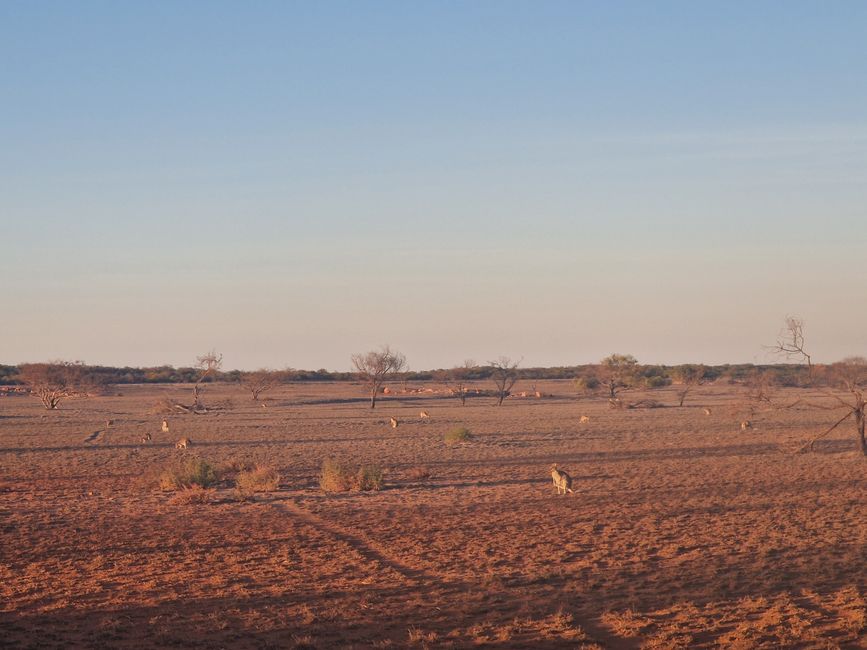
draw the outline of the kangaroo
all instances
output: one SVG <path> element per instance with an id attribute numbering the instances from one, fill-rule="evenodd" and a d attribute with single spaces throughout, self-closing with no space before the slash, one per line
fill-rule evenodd
<path id="1" fill-rule="evenodd" d="M 169 426 L 168 421 L 164 419 L 162 422 L 161 429 L 164 432 L 169 432 Z"/>
<path id="2" fill-rule="evenodd" d="M 191 440 L 185 437 L 179 440 L 176 444 L 176 448 L 179 449 L 186 449 L 192 444 Z"/>
<path id="3" fill-rule="evenodd" d="M 423 411 L 420 412 L 420 418 L 423 419 L 429 419 L 430 417 L 428 413 L 428 412 L 423 410 Z"/>
<path id="4" fill-rule="evenodd" d="M 564 495 L 567 493 L 574 494 L 572 487 L 572 477 L 566 472 L 558 469 L 555 463 L 551 468 L 551 474 L 554 484 L 557 489 L 557 495 L 561 494 L 561 490 Z"/>
<path id="5" fill-rule="evenodd" d="M 746 430 L 752 428 L 752 424 L 750 420 L 745 420 L 741 422 L 740 426 L 741 430 Z"/>
<path id="6" fill-rule="evenodd" d="M 151 434 L 149 433 L 145 433 L 141 438 L 141 443 L 144 444 L 151 442 L 152 438 Z"/>
<path id="7" fill-rule="evenodd" d="M 579 422 L 582 423 L 586 423 L 590 422 L 590 417 L 586 415 L 582 415 L 580 418 Z"/>
<path id="8" fill-rule="evenodd" d="M 392 417 L 390 419 L 390 426 L 394 429 L 396 429 L 399 425 L 398 421 L 396 418 Z"/>
<path id="9" fill-rule="evenodd" d="M 106 420 L 105 424 L 107 428 L 112 426 L 114 424 L 114 420 L 113 419 L 110 419 Z"/>
<path id="10" fill-rule="evenodd" d="M 711 409 L 709 408 L 704 408 L 703 411 L 703 413 L 707 416 L 711 415 L 712 413 Z"/>

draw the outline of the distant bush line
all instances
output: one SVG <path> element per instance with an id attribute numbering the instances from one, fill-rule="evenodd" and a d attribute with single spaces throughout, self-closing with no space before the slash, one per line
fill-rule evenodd
<path id="1" fill-rule="evenodd" d="M 201 370 L 196 368 L 164 366 L 143 368 L 98 366 L 84 366 L 88 375 L 96 383 L 105 385 L 116 384 L 164 384 L 195 383 L 201 376 Z M 727 364 L 715 366 L 704 366 L 704 382 L 727 380 L 735 384 L 746 381 L 758 371 L 766 375 L 771 382 L 780 386 L 800 386 L 807 371 L 806 365 L 790 364 L 760 365 L 747 364 Z M 519 379 L 524 380 L 561 379 L 568 380 L 592 379 L 598 367 L 597 363 L 581 365 L 543 368 L 517 368 Z M 359 374 L 352 372 L 332 372 L 324 369 L 316 370 L 287 370 L 276 371 L 282 382 L 314 382 L 359 381 Z M 651 388 L 667 385 L 681 374 L 681 370 L 694 364 L 672 365 L 641 365 L 638 370 L 639 376 L 645 379 L 644 385 Z M 438 381 L 444 371 L 440 370 L 402 372 L 393 378 L 398 381 Z M 0 385 L 17 385 L 23 383 L 17 380 L 18 366 L 0 364 Z M 489 365 L 466 370 L 466 381 L 490 380 L 493 370 Z M 243 371 L 233 370 L 217 373 L 206 381 L 237 383 L 242 379 Z"/>

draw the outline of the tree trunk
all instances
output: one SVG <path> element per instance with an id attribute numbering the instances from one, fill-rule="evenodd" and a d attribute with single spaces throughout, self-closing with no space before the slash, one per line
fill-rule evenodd
<path id="1" fill-rule="evenodd" d="M 501 390 L 499 394 L 497 406 L 501 406 L 504 400 L 505 394 L 505 392 Z"/>
<path id="2" fill-rule="evenodd" d="M 867 438 L 865 438 L 865 403 L 862 401 L 854 411 L 856 427 L 858 432 L 860 449 L 863 455 L 867 456 Z"/>
<path id="3" fill-rule="evenodd" d="M 466 394 L 462 389 L 460 393 L 460 398 L 461 406 L 465 406 L 466 396 Z"/>
<path id="4" fill-rule="evenodd" d="M 370 409 L 374 409 L 376 405 L 377 394 L 378 388 L 375 384 L 372 389 L 371 394 Z"/>

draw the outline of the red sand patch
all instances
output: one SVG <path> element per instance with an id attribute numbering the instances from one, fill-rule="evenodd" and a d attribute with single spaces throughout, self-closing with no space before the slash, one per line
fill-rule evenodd
<path id="1" fill-rule="evenodd" d="M 267 410 L 253 404 L 238 387 L 209 387 L 205 400 L 233 400 L 233 409 L 202 416 L 169 417 L 171 433 L 163 433 L 152 405 L 164 396 L 184 397 L 184 387 L 124 387 L 124 396 L 66 402 L 59 412 L 47 412 L 33 399 L 3 399 L 0 412 L 0 646 L 17 648 L 84 647 L 421 647 L 800 648 L 865 647 L 866 529 L 863 508 L 867 462 L 855 453 L 854 437 L 844 429 L 819 445 L 816 454 L 793 455 L 789 452 L 822 428 L 828 413 L 793 410 L 755 413 L 753 430 L 739 431 L 745 410 L 734 388 L 706 387 L 680 408 L 615 411 L 602 400 L 577 400 L 567 382 L 539 382 L 548 400 L 510 400 L 499 409 L 481 397 L 462 408 L 457 400 L 430 393 L 389 396 L 372 412 L 364 405 L 362 387 L 348 384 L 297 385 L 273 392 Z M 280 469 L 283 488 L 243 503 L 225 486 L 209 504 L 182 504 L 141 484 L 148 469 L 177 455 L 174 443 L 184 435 L 194 441 L 190 452 L 219 465 L 266 463 Z M 387 470 L 385 491 L 324 495 L 315 478 L 326 455 L 358 463 L 379 463 Z M 572 475 L 577 495 L 557 498 L 547 469 L 555 461 Z M 442 436 L 454 426 L 466 426 L 475 434 L 472 442 L 446 446 Z M 641 396 L 676 405 L 674 392 L 663 390 Z M 402 422 L 396 431 L 387 424 L 392 414 Z M 151 445 L 139 444 L 145 432 L 154 436 Z"/>

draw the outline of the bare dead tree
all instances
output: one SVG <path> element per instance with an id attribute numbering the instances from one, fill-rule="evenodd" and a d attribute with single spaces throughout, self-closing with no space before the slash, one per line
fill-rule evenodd
<path id="1" fill-rule="evenodd" d="M 857 438 L 862 455 L 867 456 L 867 437 L 865 437 L 865 392 L 867 392 L 867 360 L 863 357 L 850 357 L 827 367 L 826 374 L 830 382 L 849 393 L 849 399 L 845 399 L 834 393 L 823 392 L 835 399 L 837 405 L 830 407 L 822 407 L 828 410 L 839 409 L 846 409 L 846 413 L 829 428 L 802 447 L 799 451 L 808 449 L 812 451 L 816 442 L 830 433 L 850 418 L 854 421 Z"/>
<path id="2" fill-rule="evenodd" d="M 63 399 L 84 394 L 81 390 L 85 373 L 85 365 L 79 361 L 51 361 L 53 362 L 23 364 L 19 365 L 18 379 L 26 385 L 31 393 L 39 398 L 45 408 L 49 410 L 57 409 Z"/>
<path id="3" fill-rule="evenodd" d="M 258 401 L 261 394 L 272 389 L 280 383 L 281 377 L 280 373 L 269 369 L 264 368 L 254 371 L 246 372 L 242 373 L 239 382 L 242 386 L 251 392 L 252 400 Z"/>
<path id="4" fill-rule="evenodd" d="M 750 410 L 755 411 L 757 405 L 761 405 L 771 407 L 777 406 L 774 401 L 774 393 L 775 379 L 773 373 L 755 367 L 746 378 L 744 382 L 746 399 L 753 404 Z"/>
<path id="5" fill-rule="evenodd" d="M 801 447 L 798 451 L 813 450 L 816 442 L 830 433 L 851 418 L 854 424 L 857 438 L 862 455 L 867 456 L 867 437 L 865 437 L 865 409 L 867 405 L 865 394 L 867 390 L 867 360 L 863 357 L 851 357 L 825 367 L 826 378 L 832 386 L 836 386 L 848 393 L 848 399 L 829 391 L 820 392 L 834 399 L 836 404 L 832 406 L 808 404 L 813 407 L 828 410 L 845 409 L 845 413 L 830 427 Z M 778 353 L 784 354 L 789 358 L 799 358 L 806 362 L 812 371 L 811 356 L 805 350 L 805 342 L 803 320 L 790 316 L 786 320 L 790 339 L 782 341 L 786 344 L 778 346 Z M 815 375 L 811 372 L 811 385 L 815 379 Z"/>
<path id="6" fill-rule="evenodd" d="M 687 396 L 695 387 L 701 385 L 704 381 L 706 370 L 705 365 L 688 365 L 680 366 L 675 372 L 675 378 L 680 382 L 680 386 L 677 392 L 679 403 L 679 407 L 682 407 Z"/>
<path id="7" fill-rule="evenodd" d="M 794 316 L 787 316 L 785 320 L 785 326 L 780 332 L 776 344 L 768 347 L 773 351 L 784 356 L 789 359 L 795 359 L 806 362 L 808 368 L 812 369 L 812 362 L 811 357 L 805 350 L 805 339 L 804 334 L 805 324 L 802 318 Z"/>
<path id="8" fill-rule="evenodd" d="M 478 370 L 477 364 L 472 360 L 465 360 L 463 364 L 441 372 L 440 378 L 460 401 L 462 406 L 465 406 L 467 393 L 467 384 L 474 371 Z"/>
<path id="9" fill-rule="evenodd" d="M 202 356 L 197 357 L 197 363 L 196 367 L 202 371 L 194 386 L 194 400 L 193 409 L 196 411 L 202 411 L 206 410 L 201 401 L 201 384 L 206 379 L 217 374 L 222 367 L 223 355 L 213 349 Z"/>
<path id="10" fill-rule="evenodd" d="M 380 388 L 388 377 L 400 372 L 406 367 L 406 358 L 402 353 L 391 350 L 389 346 L 385 345 L 378 350 L 365 353 L 352 354 L 351 361 L 353 366 L 364 381 L 368 384 L 370 391 L 370 408 L 374 410 Z"/>
<path id="11" fill-rule="evenodd" d="M 509 357 L 501 356 L 495 361 L 489 361 L 488 364 L 492 370 L 492 378 L 497 388 L 497 405 L 501 406 L 506 396 L 508 396 L 518 379 L 517 369 L 522 359 L 513 362 Z"/>

